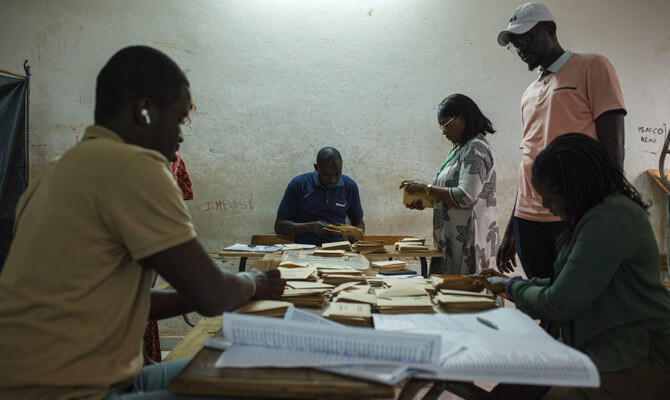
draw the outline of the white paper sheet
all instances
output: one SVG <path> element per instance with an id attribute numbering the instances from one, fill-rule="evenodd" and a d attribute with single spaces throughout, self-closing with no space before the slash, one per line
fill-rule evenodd
<path id="1" fill-rule="evenodd" d="M 364 358 L 370 360 L 394 361 L 403 363 L 438 364 L 442 339 L 439 335 L 409 334 L 401 332 L 380 332 L 369 328 L 324 326 L 301 322 L 288 321 L 264 317 L 225 313 L 223 317 L 223 328 L 224 336 L 236 344 L 257 346 L 269 348 L 280 348 L 301 351 Z"/>
<path id="2" fill-rule="evenodd" d="M 302 310 L 296 307 L 289 307 L 284 316 L 284 320 L 297 322 L 312 323 L 319 325 L 339 326 L 341 327 L 345 325 L 339 323 L 320 316 L 315 314 L 310 313 Z"/>
<path id="3" fill-rule="evenodd" d="M 376 329 L 410 332 L 431 332 L 440 333 L 444 339 L 462 345 L 464 349 L 454 354 L 441 357 L 441 371 L 435 375 L 419 373 L 417 377 L 466 381 L 490 381 L 510 383 L 565 386 L 598 387 L 599 377 L 596 367 L 586 355 L 555 340 L 538 326 L 536 322 L 519 310 L 508 308 L 502 308 L 478 313 L 458 314 L 437 314 L 373 315 Z M 483 318 L 496 325 L 499 329 L 493 329 L 478 321 L 477 317 Z"/>
<path id="4" fill-rule="evenodd" d="M 396 315 L 380 314 L 373 314 L 374 325 L 376 330 L 382 330 L 399 331 L 411 329 L 451 330 L 462 332 L 469 332 L 485 334 L 508 334 L 516 336 L 542 336 L 553 340 L 535 321 L 519 310 L 511 308 L 499 308 L 492 310 L 475 313 L 449 314 L 440 313 L 432 314 L 400 314 Z M 482 318 L 496 325 L 498 329 L 494 330 L 478 321 L 477 318 Z"/>

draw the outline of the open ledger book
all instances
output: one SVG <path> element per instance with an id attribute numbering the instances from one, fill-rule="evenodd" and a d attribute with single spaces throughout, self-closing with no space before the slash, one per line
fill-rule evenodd
<path id="1" fill-rule="evenodd" d="M 461 381 L 483 381 L 543 385 L 593 387 L 599 386 L 599 376 L 596 367 L 586 355 L 553 339 L 530 318 L 516 309 L 504 308 L 479 313 L 459 314 L 411 314 L 391 315 L 373 314 L 376 329 L 343 326 L 289 306 L 284 320 L 238 314 L 224 314 L 222 335 L 211 339 L 204 345 L 225 349 L 215 366 L 237 368 L 274 367 L 283 368 L 310 367 L 388 384 L 392 384 L 409 375 L 422 378 Z"/>
<path id="2" fill-rule="evenodd" d="M 395 371 L 394 377 L 388 376 L 388 380 L 397 381 L 398 375 L 405 376 L 407 370 L 418 369 L 433 373 L 439 369 L 441 339 L 438 335 L 397 332 L 378 332 L 368 328 L 350 327 L 331 323 L 327 324 L 235 314 L 225 313 L 223 317 L 223 336 L 233 344 L 225 350 L 216 364 L 217 367 L 246 368 L 261 367 L 314 367 L 325 368 L 348 367 L 371 368 L 380 367 L 384 371 Z"/>

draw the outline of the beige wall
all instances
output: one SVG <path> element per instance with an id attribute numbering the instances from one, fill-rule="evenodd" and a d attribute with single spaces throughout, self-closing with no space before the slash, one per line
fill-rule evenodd
<path id="1" fill-rule="evenodd" d="M 472 96 L 499 131 L 492 138 L 498 164 L 498 196 L 501 224 L 505 223 L 513 206 L 521 133 L 518 98 L 535 75 L 514 55 L 497 45 L 496 37 L 520 2 L 507 0 L 381 1 L 246 0 L 188 1 L 52 1 L 4 1 L 0 18 L 0 68 L 20 71 L 23 60 L 28 58 L 33 68 L 31 104 L 31 176 L 39 172 L 47 161 L 74 145 L 92 121 L 96 74 L 113 52 L 129 44 L 147 44 L 163 50 L 187 70 L 199 111 L 186 131 L 181 151 L 194 183 L 195 200 L 188 203 L 199 235 L 211 252 L 233 243 L 247 241 L 253 233 L 272 233 L 276 209 L 288 181 L 295 175 L 310 170 L 318 148 L 329 145 L 339 148 L 344 158 L 344 172 L 359 181 L 369 234 L 430 234 L 430 213 L 406 210 L 400 203 L 399 181 L 406 178 L 430 180 L 443 161 L 449 148 L 436 126 L 436 105 L 447 95 L 458 91 Z M 665 199 L 643 171 L 655 168 L 670 116 L 670 32 L 667 28 L 670 1 L 565 0 L 547 2 L 557 18 L 559 38 L 564 47 L 581 52 L 599 52 L 609 57 L 619 74 L 629 112 L 626 118 L 626 174 L 653 204 L 651 219 L 661 246 L 665 247 Z M 662 128 L 660 134 L 638 132 L 647 128 Z"/>

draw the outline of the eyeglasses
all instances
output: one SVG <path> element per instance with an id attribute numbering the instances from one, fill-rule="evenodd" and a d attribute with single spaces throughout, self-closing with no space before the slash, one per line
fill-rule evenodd
<path id="1" fill-rule="evenodd" d="M 516 36 L 510 39 L 510 43 L 505 47 L 510 51 L 516 54 L 518 49 L 529 46 L 532 42 L 534 38 L 534 34 L 533 34 L 532 30 L 522 35 Z"/>
<path id="2" fill-rule="evenodd" d="M 450 119 L 450 120 L 443 124 L 439 125 L 442 131 L 446 131 L 449 124 L 451 122 L 457 117 L 455 116 Z"/>

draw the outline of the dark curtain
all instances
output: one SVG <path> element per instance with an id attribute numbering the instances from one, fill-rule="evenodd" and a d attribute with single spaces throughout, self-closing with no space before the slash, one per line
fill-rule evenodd
<path id="1" fill-rule="evenodd" d="M 28 79 L 8 76 L 0 74 L 0 211 L 0 271 L 1 271 L 11 243 L 13 222 L 18 199 L 25 190 L 28 182 L 27 135 L 27 99 Z"/>

